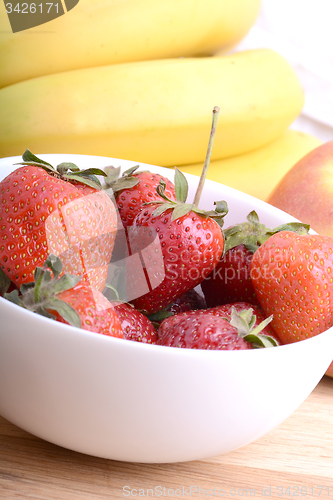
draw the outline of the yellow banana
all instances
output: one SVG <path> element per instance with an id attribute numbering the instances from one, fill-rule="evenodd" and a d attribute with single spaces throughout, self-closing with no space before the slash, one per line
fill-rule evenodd
<path id="1" fill-rule="evenodd" d="M 215 105 L 221 109 L 214 145 L 212 160 L 244 153 L 265 145 L 279 136 L 299 114 L 303 105 L 303 92 L 296 74 L 284 58 L 272 50 L 262 49 L 239 53 L 225 57 L 170 59 L 140 62 L 85 69 L 45 76 L 18 83 L 0 90 L 0 156 L 19 155 L 27 148 L 36 153 L 73 153 L 109 156 L 164 166 L 183 165 L 204 161 L 211 123 L 211 114 Z"/>
<path id="2" fill-rule="evenodd" d="M 65 14 L 47 23 L 25 31 L 12 33 L 5 8 L 0 9 L 0 56 L 1 64 L 0 87 L 39 76 L 76 69 L 144 60 L 199 55 L 210 55 L 222 46 L 232 46 L 242 39 L 256 21 L 262 0 L 88 0 L 81 0 L 74 8 Z M 39 2 L 36 1 L 38 11 Z"/>
<path id="3" fill-rule="evenodd" d="M 285 174 L 296 162 L 321 143 L 319 139 L 311 135 L 291 129 L 287 129 L 281 136 L 271 143 L 250 153 L 211 162 L 208 171 L 207 178 L 221 183 L 266 201 L 271 192 Z M 181 167 L 181 171 L 196 175 L 200 175 L 203 164 L 196 164 Z"/>

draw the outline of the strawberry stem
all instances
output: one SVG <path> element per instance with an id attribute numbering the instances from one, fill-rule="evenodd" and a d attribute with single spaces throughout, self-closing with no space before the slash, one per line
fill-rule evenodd
<path id="1" fill-rule="evenodd" d="M 201 174 L 198 186 L 195 195 L 193 205 L 197 207 L 199 203 L 203 189 L 207 173 L 213 147 L 216 129 L 216 126 L 220 109 L 218 106 L 215 106 L 213 110 L 212 125 L 209 140 L 206 156 L 204 163 L 203 169 Z"/>

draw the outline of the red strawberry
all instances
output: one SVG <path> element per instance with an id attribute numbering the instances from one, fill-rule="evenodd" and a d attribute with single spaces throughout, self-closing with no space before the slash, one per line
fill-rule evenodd
<path id="1" fill-rule="evenodd" d="M 146 314 L 150 314 L 165 308 L 179 297 L 202 282 L 205 277 L 209 274 L 218 262 L 223 250 L 223 238 L 220 226 L 212 217 L 222 218 L 226 214 L 225 204 L 219 206 L 221 211 L 208 214 L 197 209 L 192 204 L 178 203 L 169 200 L 160 206 L 154 204 L 145 208 L 136 218 L 129 234 L 129 243 L 133 254 L 140 252 L 143 257 L 145 275 L 150 289 L 142 295 L 139 291 L 133 301 L 134 306 Z M 133 261 L 132 274 L 132 280 L 128 279 L 128 284 L 132 287 L 131 296 L 135 295 L 135 291 L 144 289 L 143 274 L 137 278 L 138 265 Z M 129 262 L 129 272 L 131 272 L 131 262 Z"/>
<path id="2" fill-rule="evenodd" d="M 124 172 L 122 176 L 118 178 L 120 172 L 120 168 L 106 167 L 105 170 L 108 175 L 105 180 L 105 184 L 112 189 L 115 195 L 116 202 L 121 219 L 124 227 L 132 225 L 135 217 L 142 210 L 144 203 L 148 203 L 159 198 L 156 189 L 162 179 L 165 184 L 165 193 L 170 199 L 175 200 L 175 188 L 173 183 L 163 176 L 146 171 L 134 173 L 139 166 L 135 166 Z"/>
<path id="3" fill-rule="evenodd" d="M 188 185 L 185 177 L 176 167 L 175 172 L 175 187 L 176 201 L 169 198 L 165 195 L 166 184 L 162 179 L 156 190 L 162 199 L 154 201 L 142 211 L 138 213 L 128 233 L 129 245 L 131 256 L 129 260 L 129 278 L 126 283 L 132 287 L 130 294 L 134 297 L 132 301 L 136 308 L 147 314 L 152 314 L 165 308 L 183 294 L 199 285 L 214 268 L 222 255 L 223 247 L 223 237 L 221 227 L 223 219 L 227 212 L 227 204 L 223 202 L 215 203 L 216 211 L 205 212 L 197 207 L 203 187 L 211 154 L 219 109 L 215 107 L 213 111 L 212 127 L 205 162 L 193 203 L 186 203 L 188 192 Z M 140 256 L 140 261 L 135 260 L 135 254 Z M 219 220 L 219 224 L 214 219 Z"/>
<path id="4" fill-rule="evenodd" d="M 275 340 L 272 338 L 260 333 L 271 320 L 273 318 L 268 318 L 259 326 L 255 326 L 256 320 L 252 308 L 238 312 L 232 305 L 229 306 L 230 314 L 229 319 L 227 314 L 223 316 L 219 314 L 214 313 L 212 309 L 185 314 L 181 314 L 165 320 L 161 325 L 158 332 L 158 345 L 197 349 L 233 350 L 250 349 L 257 347 L 271 347 L 276 345 Z"/>
<path id="5" fill-rule="evenodd" d="M 183 312 L 195 310 L 199 310 L 206 309 L 207 307 L 205 300 L 199 293 L 192 289 L 181 296 L 172 303 L 167 309 L 169 311 L 173 314 L 177 314 Z"/>
<path id="6" fill-rule="evenodd" d="M 51 254 L 47 259 L 43 267 L 36 267 L 34 275 L 35 281 L 21 286 L 19 295 L 18 290 L 5 294 L 5 298 L 20 306 L 47 317 L 93 332 L 120 338 L 124 336 L 119 318 L 114 306 L 104 296 L 101 292 L 92 288 L 87 281 L 82 280 L 80 276 L 62 274 L 62 264 L 59 258 Z"/>
<path id="7" fill-rule="evenodd" d="M 216 349 L 231 350 L 252 349 L 251 343 L 245 340 L 238 334 L 237 329 L 226 320 L 207 313 L 203 315 L 186 316 L 178 322 L 175 328 L 169 330 L 166 335 L 159 337 L 158 344 L 172 347 L 198 349 Z"/>
<path id="8" fill-rule="evenodd" d="M 253 251 L 249 250 L 245 245 L 241 244 L 227 250 L 211 274 L 200 284 L 208 306 L 213 307 L 222 304 L 231 303 L 237 301 L 242 301 L 250 303 L 257 306 L 259 303 L 256 297 L 250 278 L 250 267 L 253 254 Z"/>
<path id="9" fill-rule="evenodd" d="M 7 176 L 0 184 L 0 225 L 1 229 L 0 250 L 0 266 L 8 277 L 18 286 L 32 281 L 35 267 L 42 266 L 49 253 L 61 256 L 65 272 L 87 276 L 93 286 L 102 289 L 105 283 L 107 271 L 113 249 L 117 220 L 115 207 L 107 194 L 103 191 L 95 174 L 102 175 L 102 171 L 95 169 L 80 171 L 74 164 L 59 164 L 56 170 L 27 151 L 23 155 L 24 165 Z"/>
<path id="10" fill-rule="evenodd" d="M 267 321 L 267 319 L 261 307 L 244 302 L 237 302 L 235 303 L 225 304 L 211 308 L 200 310 L 193 310 L 177 314 L 171 317 L 166 318 L 161 324 L 158 331 L 158 337 L 164 336 L 167 331 L 171 328 L 176 328 L 178 322 L 184 318 L 190 316 L 195 316 L 209 314 L 220 318 L 224 318 L 230 321 L 231 320 L 232 310 L 235 310 L 240 316 L 249 314 L 248 311 L 253 312 L 251 317 L 254 322 L 254 327 L 257 327 Z M 261 333 L 273 339 L 275 344 L 279 344 L 276 334 L 268 322 L 264 327 Z"/>
<path id="11" fill-rule="evenodd" d="M 312 337 L 324 331 L 333 325 L 333 238 L 316 235 L 298 235 L 289 231 L 283 231 L 272 236 L 254 253 L 251 265 L 251 278 L 258 299 L 267 315 L 274 314 L 272 325 L 278 337 L 283 344 L 290 343 Z"/>
<path id="12" fill-rule="evenodd" d="M 259 303 L 252 285 L 250 274 L 251 261 L 253 254 L 261 244 L 274 234 L 283 230 L 289 230 L 304 234 L 309 231 L 309 226 L 299 223 L 290 223 L 279 226 L 274 229 L 271 229 L 260 223 L 258 216 L 254 210 L 247 217 L 247 222 L 232 226 L 223 231 L 225 244 L 223 256 L 211 274 L 202 282 L 201 286 L 208 306 L 212 307 L 223 304 L 240 301 L 244 301 L 255 305 Z"/>
<path id="13" fill-rule="evenodd" d="M 113 305 L 121 323 L 124 339 L 145 343 L 155 344 L 157 340 L 157 334 L 155 328 L 148 318 L 141 313 L 132 306 L 126 303 L 114 303 Z"/>
<path id="14" fill-rule="evenodd" d="M 158 327 L 159 325 L 164 319 L 184 312 L 200 310 L 206 309 L 207 307 L 205 300 L 196 290 L 192 289 L 182 295 L 177 299 L 173 302 L 165 309 L 149 316 L 151 322 Z"/>
<path id="15" fill-rule="evenodd" d="M 118 312 L 112 303 L 110 303 L 100 291 L 94 289 L 86 282 L 82 281 L 70 289 L 60 293 L 56 297 L 69 305 L 78 313 L 81 321 L 81 328 L 93 332 L 119 338 L 124 338 L 124 334 Z M 65 323 L 69 323 L 58 313 L 49 308 L 48 311 L 56 317 L 57 321 Z"/>

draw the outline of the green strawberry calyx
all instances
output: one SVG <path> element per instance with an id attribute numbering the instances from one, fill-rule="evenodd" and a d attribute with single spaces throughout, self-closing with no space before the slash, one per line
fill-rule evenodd
<path id="1" fill-rule="evenodd" d="M 17 290 L 4 294 L 4 298 L 19 306 L 51 319 L 56 319 L 54 315 L 49 312 L 50 309 L 58 312 L 60 316 L 72 326 L 81 327 L 81 320 L 77 311 L 68 304 L 57 297 L 56 295 L 72 288 L 82 279 L 82 276 L 66 274 L 61 275 L 62 267 L 61 259 L 51 253 L 46 260 L 43 267 L 36 267 L 34 274 L 34 282 L 22 284 L 20 288 L 20 292 Z"/>
<path id="2" fill-rule="evenodd" d="M 101 183 L 97 176 L 101 176 L 106 177 L 107 175 L 102 169 L 96 168 L 91 168 L 83 170 L 73 163 L 69 162 L 65 162 L 61 163 L 55 168 L 49 163 L 37 157 L 27 149 L 22 156 L 23 162 L 17 163 L 17 165 L 34 166 L 42 168 L 49 174 L 67 181 L 78 182 L 89 186 L 98 190 L 102 189 Z"/>
<path id="3" fill-rule="evenodd" d="M 121 191 L 125 189 L 130 189 L 136 186 L 140 181 L 138 177 L 133 175 L 139 167 L 139 164 L 128 169 L 120 176 L 121 167 L 117 167 L 109 166 L 104 168 L 106 175 L 104 179 L 104 189 L 111 189 L 115 195 Z M 145 171 L 140 171 L 141 173 Z"/>
<path id="4" fill-rule="evenodd" d="M 251 343 L 254 348 L 261 348 L 274 347 L 279 345 L 276 340 L 276 339 L 268 335 L 260 333 L 273 319 L 273 314 L 261 322 L 259 325 L 255 326 L 256 320 L 256 316 L 253 312 L 252 308 L 247 309 L 240 312 L 237 312 L 236 308 L 231 307 L 231 319 L 223 318 L 229 321 L 231 325 L 237 329 L 239 335 L 245 340 Z"/>
<path id="5" fill-rule="evenodd" d="M 192 203 L 186 203 L 188 192 L 188 185 L 187 180 L 183 173 L 177 168 L 175 168 L 175 176 L 174 181 L 175 187 L 176 201 L 169 199 L 165 194 L 165 190 L 166 186 L 165 182 L 161 179 L 156 189 L 162 200 L 153 200 L 152 202 L 146 203 L 146 205 L 155 204 L 160 205 L 153 211 L 153 216 L 158 216 L 170 209 L 174 210 L 170 219 L 173 221 L 187 214 L 192 211 L 206 218 L 211 218 L 216 220 L 222 228 L 224 218 L 228 211 L 228 206 L 226 201 L 214 202 L 215 210 L 208 211 L 201 209 Z"/>
<path id="6" fill-rule="evenodd" d="M 247 221 L 230 227 L 224 230 L 223 231 L 225 244 L 224 247 L 224 254 L 229 250 L 239 245 L 243 244 L 247 249 L 253 253 L 271 236 L 274 234 L 285 230 L 295 232 L 301 235 L 309 233 L 310 225 L 297 222 L 292 222 L 280 225 L 273 229 L 267 227 L 259 221 L 258 214 L 253 210 L 247 215 Z"/>
<path id="7" fill-rule="evenodd" d="M 159 324 L 161 322 L 165 319 L 167 318 L 175 315 L 173 312 L 168 310 L 168 308 L 166 308 L 164 309 L 156 312 L 146 316 L 148 317 L 148 318 L 151 322 Z M 169 307 L 173 304 L 169 304 L 171 305 L 167 307 Z"/>
<path id="8" fill-rule="evenodd" d="M 7 292 L 12 282 L 11 281 L 1 268 L 0 269 L 0 296 L 4 296 Z"/>

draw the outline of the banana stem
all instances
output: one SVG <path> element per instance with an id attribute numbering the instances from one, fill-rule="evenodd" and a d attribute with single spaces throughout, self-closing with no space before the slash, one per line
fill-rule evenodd
<path id="1" fill-rule="evenodd" d="M 203 167 L 199 182 L 195 195 L 193 203 L 194 206 L 198 207 L 199 202 L 201 197 L 207 173 L 213 147 L 216 129 L 217 122 L 220 110 L 219 106 L 215 106 L 213 110 L 212 123 L 208 146 L 206 156 Z"/>

